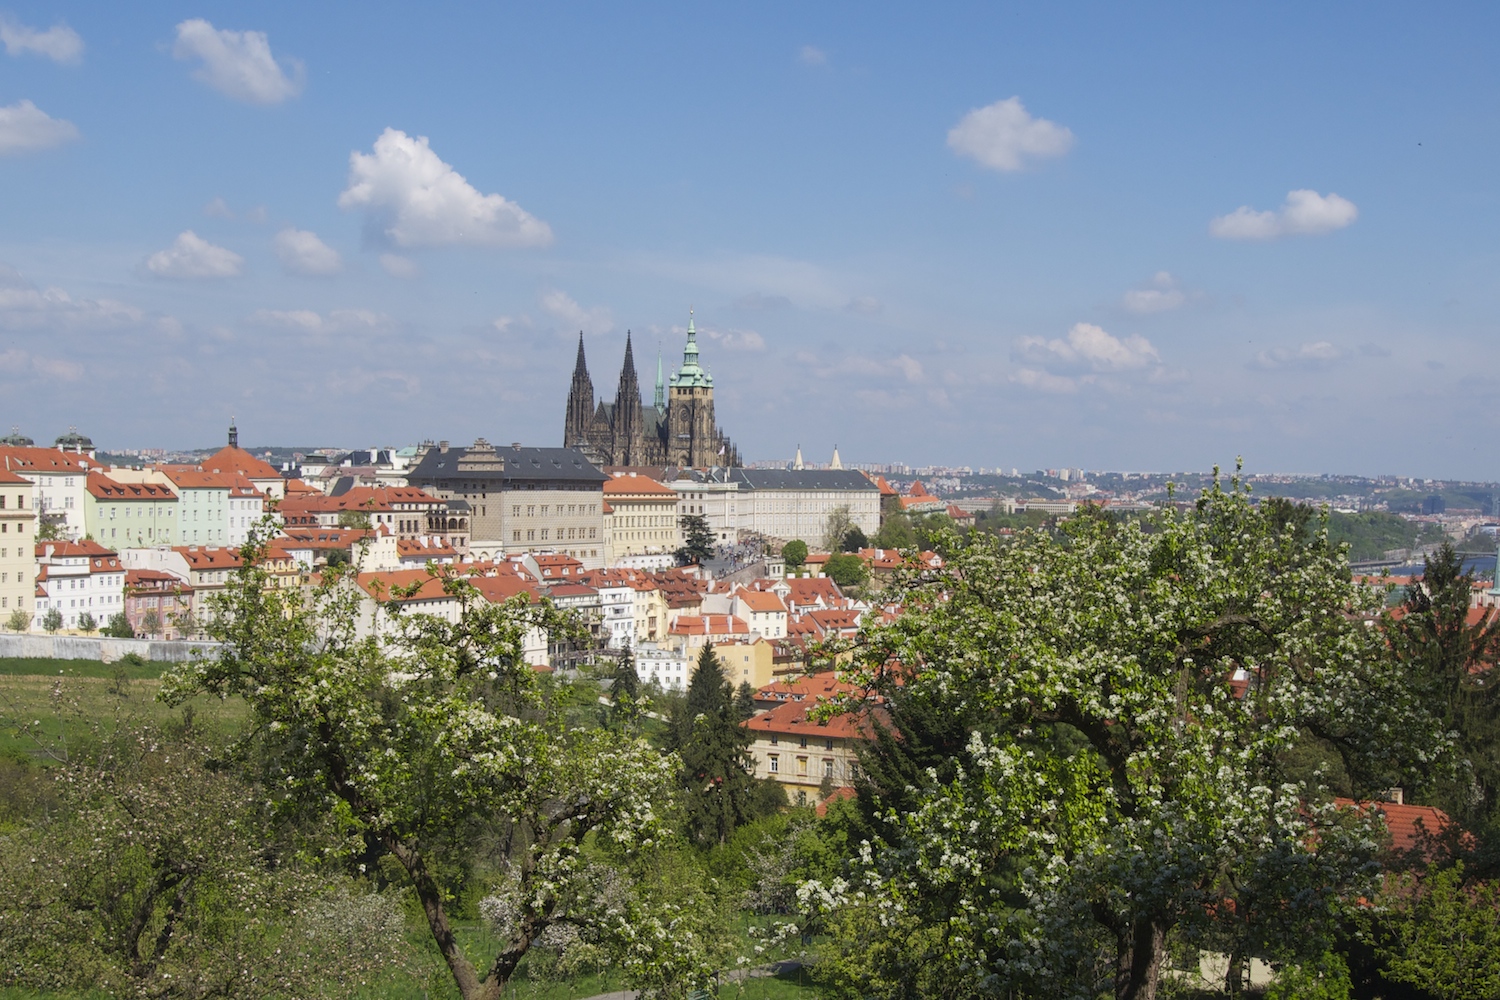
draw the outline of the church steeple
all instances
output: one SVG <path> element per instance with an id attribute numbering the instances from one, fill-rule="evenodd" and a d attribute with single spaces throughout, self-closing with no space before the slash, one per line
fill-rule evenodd
<path id="1" fill-rule="evenodd" d="M 664 414 L 666 409 L 665 380 L 664 382 L 662 356 L 659 346 L 658 355 L 658 368 L 656 378 L 653 404 L 659 414 Z"/>
<path id="2" fill-rule="evenodd" d="M 616 455 L 614 464 L 631 465 L 644 463 L 644 427 L 641 410 L 642 406 L 638 378 L 633 358 L 632 334 L 627 330 L 627 343 L 612 418 Z"/>
<path id="3" fill-rule="evenodd" d="M 594 415 L 595 405 L 594 390 L 587 368 L 582 331 L 580 331 L 576 362 L 569 393 L 565 418 L 564 447 L 588 446 L 590 425 Z"/>
<path id="4" fill-rule="evenodd" d="M 235 419 L 232 415 L 228 433 L 228 447 L 233 448 L 238 448 L 238 434 Z"/>

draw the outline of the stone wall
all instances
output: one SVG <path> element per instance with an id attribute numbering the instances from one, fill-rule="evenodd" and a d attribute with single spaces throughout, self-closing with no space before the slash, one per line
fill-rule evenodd
<path id="1" fill-rule="evenodd" d="M 217 648 L 216 643 L 187 641 L 164 641 L 55 635 L 0 634 L 0 658 L 35 658 L 80 659 L 113 662 L 133 652 L 149 661 L 181 662 L 191 659 L 194 650 L 202 650 L 207 654 Z"/>

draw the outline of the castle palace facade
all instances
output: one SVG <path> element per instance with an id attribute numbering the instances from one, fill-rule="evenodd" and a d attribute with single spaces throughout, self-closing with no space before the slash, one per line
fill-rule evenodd
<path id="1" fill-rule="evenodd" d="M 597 466 L 650 466 L 696 468 L 740 466 L 737 449 L 715 423 L 712 375 L 700 366 L 694 324 L 690 317 L 682 365 L 665 380 L 659 355 L 653 405 L 643 405 L 629 332 L 614 402 L 597 401 L 587 368 L 582 332 L 566 409 L 563 447 L 580 449 Z"/>

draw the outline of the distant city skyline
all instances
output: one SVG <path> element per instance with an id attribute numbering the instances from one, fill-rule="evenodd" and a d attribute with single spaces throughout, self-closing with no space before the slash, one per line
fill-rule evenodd
<path id="1" fill-rule="evenodd" d="M 241 9 L 161 4 L 73 7 L 23 0 L 0 15 L 0 385 L 10 406 L 0 417 L 42 442 L 75 424 L 103 447 L 206 447 L 235 414 L 251 440 L 401 441 L 486 436 L 556 446 L 579 330 L 602 371 L 617 371 L 628 329 L 640 355 L 679 356 L 691 306 L 716 390 L 716 416 L 747 458 L 839 449 L 845 463 L 1203 470 L 1244 457 L 1248 467 L 1488 481 L 1500 416 L 1497 263 L 1500 72 L 1488 50 L 1500 15 L 1491 5 L 1226 8 L 1184 4 L 950 5 L 918 11 L 855 4 L 619 7 L 585 4 L 516 11 L 370 3 L 359 16 L 282 2 Z"/>

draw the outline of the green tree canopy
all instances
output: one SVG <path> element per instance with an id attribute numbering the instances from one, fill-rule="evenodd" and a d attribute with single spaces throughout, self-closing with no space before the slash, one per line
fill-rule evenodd
<path id="1" fill-rule="evenodd" d="M 690 679 L 682 718 L 676 721 L 681 746 L 682 780 L 689 837 L 700 844 L 727 843 L 735 828 L 758 816 L 756 782 L 752 774 L 753 762 L 746 751 L 752 737 L 742 725 L 731 686 L 711 645 L 704 645 Z"/>
<path id="2" fill-rule="evenodd" d="M 805 563 L 808 553 L 808 545 L 800 539 L 788 542 L 783 546 L 781 555 L 785 562 L 787 567 L 793 569 L 801 567 Z"/>
<path id="3" fill-rule="evenodd" d="M 135 634 L 130 624 L 128 617 L 124 611 L 119 611 L 111 615 L 102 630 L 102 634 L 116 638 L 134 638 Z"/>
<path id="4" fill-rule="evenodd" d="M 869 577 L 868 567 L 858 555 L 845 553 L 829 556 L 823 571 L 841 587 L 857 586 L 867 581 Z"/>
<path id="5" fill-rule="evenodd" d="M 677 551 L 677 560 L 683 565 L 700 564 L 714 556 L 715 538 L 704 514 L 686 514 L 679 517 L 679 524 L 683 539 L 683 544 Z"/>
<path id="6" fill-rule="evenodd" d="M 43 616 L 42 621 L 43 628 L 50 633 L 54 633 L 60 630 L 63 625 L 63 617 L 59 609 L 54 607 L 49 609 Z"/>
<path id="7" fill-rule="evenodd" d="M 635 889 L 633 859 L 648 859 L 660 841 L 660 806 L 671 799 L 678 764 L 629 732 L 567 727 L 522 656 L 524 635 L 536 627 L 563 638 L 577 627 L 545 602 L 489 605 L 463 577 L 444 577 L 443 588 L 461 607 L 454 621 L 392 609 L 393 631 L 380 641 L 361 628 L 360 592 L 342 571 L 331 571 L 311 590 L 278 588 L 261 564 L 264 542 L 255 537 L 242 549 L 246 564 L 219 598 L 208 630 L 222 645 L 218 655 L 177 667 L 163 678 L 163 697 L 174 704 L 198 693 L 244 697 L 253 722 L 246 748 L 267 766 L 267 787 L 279 789 L 278 807 L 288 815 L 332 815 L 366 850 L 392 859 L 415 893 L 435 942 L 464 1000 L 495 1000 L 539 936 L 559 921 L 590 928 L 618 948 L 636 974 L 693 952 L 691 944 L 670 938 L 659 910 Z M 498 950 L 479 967 L 454 933 L 452 912 L 473 860 L 487 843 L 500 853 L 495 863 L 517 905 Z"/>
<path id="8" fill-rule="evenodd" d="M 865 533 L 856 525 L 852 525 L 844 536 L 841 548 L 844 552 L 856 553 L 862 549 L 868 547 L 869 543 Z"/>
<path id="9" fill-rule="evenodd" d="M 845 540 L 853 526 L 851 508 L 847 505 L 838 505 L 831 510 L 826 521 L 822 542 L 823 551 L 838 552 L 843 551 Z"/>
<path id="10" fill-rule="evenodd" d="M 1188 513 L 1167 509 L 1139 523 L 1084 516 L 1065 523 L 1061 536 L 1029 531 L 1006 543 L 981 534 L 944 540 L 951 556 L 944 576 L 898 595 L 907 612 L 891 624 L 872 627 L 857 648 L 857 680 L 894 702 L 919 699 L 929 722 L 925 748 L 902 767 L 931 763 L 935 770 L 876 809 L 878 835 L 852 883 L 809 887 L 804 897 L 843 928 L 843 953 L 832 962 L 852 990 L 975 992 L 1093 997 L 1101 988 L 1124 1000 L 1155 996 L 1170 934 L 1280 961 L 1321 955 L 1329 945 L 1340 900 L 1369 892 L 1371 835 L 1361 819 L 1328 806 L 1320 789 L 1284 780 L 1282 757 L 1308 731 L 1338 747 L 1364 795 L 1405 768 L 1428 766 L 1445 746 L 1440 726 L 1407 692 L 1407 678 L 1370 622 L 1379 599 L 1351 583 L 1341 552 L 1325 543 L 1310 545 L 1277 527 L 1240 492 L 1214 485 Z M 964 749 L 936 721 L 945 709 L 966 726 Z M 1106 981 L 1095 979 L 1100 951 L 1108 956 Z M 877 789 L 895 785 L 895 775 L 877 775 Z"/>

